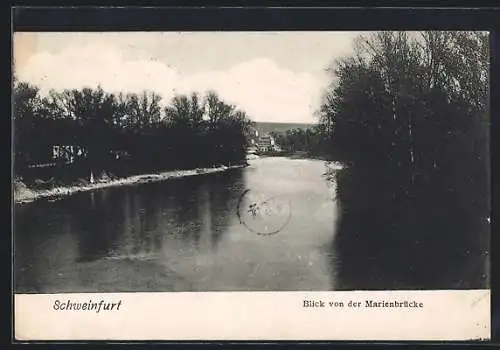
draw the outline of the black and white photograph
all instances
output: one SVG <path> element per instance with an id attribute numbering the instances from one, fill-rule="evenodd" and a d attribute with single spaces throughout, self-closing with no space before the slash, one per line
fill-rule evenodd
<path id="1" fill-rule="evenodd" d="M 490 39 L 488 31 L 349 31 L 177 32 L 170 31 L 102 32 L 51 32 L 17 32 L 13 34 L 13 218 L 14 292 L 24 294 L 160 292 L 234 292 L 424 290 L 490 289 Z"/>

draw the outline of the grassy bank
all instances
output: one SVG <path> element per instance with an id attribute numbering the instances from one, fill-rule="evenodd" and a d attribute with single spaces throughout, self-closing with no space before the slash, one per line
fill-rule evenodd
<path id="1" fill-rule="evenodd" d="M 189 170 L 176 170 L 158 173 L 138 175 L 122 178 L 117 178 L 106 176 L 100 177 L 92 183 L 88 180 L 82 179 L 73 184 L 67 185 L 63 185 L 55 183 L 38 183 L 27 185 L 20 179 L 14 180 L 13 188 L 14 200 L 15 204 L 28 203 L 41 199 L 56 200 L 75 193 L 95 190 L 110 187 L 137 185 L 138 184 L 163 181 L 170 179 L 198 175 L 214 173 L 226 171 L 232 169 L 245 167 L 247 165 L 237 165 L 233 166 L 224 166 L 213 168 L 201 168 Z"/>

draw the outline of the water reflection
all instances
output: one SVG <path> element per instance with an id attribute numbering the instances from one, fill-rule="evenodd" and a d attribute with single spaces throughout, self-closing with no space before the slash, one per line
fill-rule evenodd
<path id="1" fill-rule="evenodd" d="M 153 270 L 162 265 L 166 268 L 174 262 L 178 264 L 180 260 L 194 259 L 197 254 L 208 254 L 216 250 L 231 220 L 235 217 L 234 204 L 243 185 L 243 174 L 240 169 L 223 174 L 193 177 L 132 187 L 110 188 L 90 193 L 83 193 L 52 203 L 42 202 L 16 207 L 15 224 L 15 272 L 16 290 L 23 292 L 38 292 L 51 291 L 56 284 L 58 289 L 79 291 L 102 287 L 102 282 L 115 267 L 120 279 L 126 278 L 127 272 L 124 263 L 134 261 L 139 263 L 154 262 Z M 118 261 L 120 266 L 109 265 Z M 134 273 L 136 265 L 129 273 Z M 139 284 L 137 288 L 145 288 Z"/>
<path id="2" fill-rule="evenodd" d="M 114 188 L 88 193 L 81 193 L 53 203 L 42 202 L 16 207 L 15 285 L 18 292 L 105 292 L 152 291 L 281 290 L 330 290 L 335 289 L 334 264 L 336 252 L 330 248 L 335 234 L 336 206 L 327 183 L 322 175 L 326 169 L 321 161 L 270 158 L 257 161 L 249 167 L 217 174 L 203 175 L 137 186 Z M 276 234 L 267 237 L 256 234 L 238 220 L 237 210 L 242 194 L 249 191 L 262 194 L 268 198 L 279 196 L 286 197 L 291 209 L 289 222 Z"/>
<path id="3" fill-rule="evenodd" d="M 452 205 L 463 206 L 460 202 L 453 203 L 447 198 L 436 195 L 431 202 L 421 203 L 408 201 L 391 202 L 383 199 L 391 198 L 388 190 L 376 190 L 361 186 L 358 181 L 355 191 L 351 189 L 351 196 L 347 196 L 340 205 L 343 209 L 337 227 L 337 233 L 332 249 L 336 254 L 336 262 L 335 275 L 338 289 L 353 290 L 377 290 L 398 289 L 402 290 L 435 289 L 469 289 L 488 288 L 488 276 L 489 226 L 464 210 L 461 215 L 456 215 Z M 339 186 L 346 183 L 340 181 Z"/>
<path id="4" fill-rule="evenodd" d="M 123 220 L 116 220 L 122 223 L 120 228 L 122 232 L 120 240 L 112 249 L 111 258 L 124 257 L 152 258 L 162 254 L 172 246 L 183 245 L 182 250 L 209 251 L 214 249 L 227 227 L 227 222 L 234 214 L 229 203 L 237 194 L 232 191 L 233 184 L 241 181 L 241 174 L 233 173 L 220 181 L 221 177 L 206 179 L 191 178 L 176 180 L 169 183 L 150 184 L 146 186 L 128 188 L 119 192 L 122 197 L 118 200 L 123 202 Z"/>
<path id="5" fill-rule="evenodd" d="M 88 193 L 81 193 L 53 203 L 41 202 L 15 207 L 15 287 L 17 292 L 84 292 L 262 290 L 272 291 L 295 290 L 374 289 L 457 288 L 474 287 L 484 282 L 473 279 L 482 277 L 487 258 L 479 254 L 488 247 L 488 230 L 474 222 L 447 220 L 432 206 L 424 216 L 399 209 L 387 210 L 378 197 L 369 202 L 365 195 L 357 207 L 344 202 L 339 222 L 338 203 L 334 197 L 336 183 L 326 181 L 322 175 L 326 169 L 322 161 L 267 158 L 252 162 L 250 167 L 224 173 L 199 176 L 129 187 L 114 188 Z M 241 196 L 245 193 L 253 193 L 259 198 L 285 198 L 290 212 L 270 211 L 275 216 L 265 220 L 241 222 L 237 210 L 240 199 L 244 206 L 250 206 L 253 200 Z M 408 231 L 416 226 L 417 219 L 421 228 L 442 222 L 443 235 L 429 235 L 427 230 L 420 230 L 409 239 Z M 278 221 L 280 229 L 274 235 L 262 235 L 255 232 L 256 224 L 260 229 L 272 223 Z M 458 226 L 473 235 L 456 235 Z M 255 219 L 249 214 L 243 221 Z M 280 226 L 286 215 L 285 226 Z"/>

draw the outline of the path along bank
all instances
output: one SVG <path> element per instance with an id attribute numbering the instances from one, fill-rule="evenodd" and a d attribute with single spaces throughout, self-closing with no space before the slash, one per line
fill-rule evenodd
<path id="1" fill-rule="evenodd" d="M 56 200 L 75 193 L 89 191 L 111 187 L 123 186 L 154 182 L 164 181 L 169 179 L 214 173 L 227 171 L 227 170 L 246 167 L 248 165 L 244 164 L 243 165 L 225 166 L 210 168 L 201 168 L 189 170 L 175 170 L 153 174 L 145 174 L 116 179 L 98 180 L 92 183 L 81 184 L 77 185 L 55 187 L 48 189 L 34 189 L 27 187 L 21 180 L 15 180 L 13 186 L 14 202 L 17 204 L 27 203 L 42 199 Z"/>

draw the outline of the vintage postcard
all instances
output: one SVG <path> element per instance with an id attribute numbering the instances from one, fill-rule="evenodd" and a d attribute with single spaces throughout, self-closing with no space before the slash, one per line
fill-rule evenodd
<path id="1" fill-rule="evenodd" d="M 469 31 L 276 32 L 14 32 L 13 37 L 13 151 L 15 336 L 18 341 L 39 340 L 484 340 L 490 339 L 490 235 L 489 92 L 490 70 L 489 33 Z"/>

